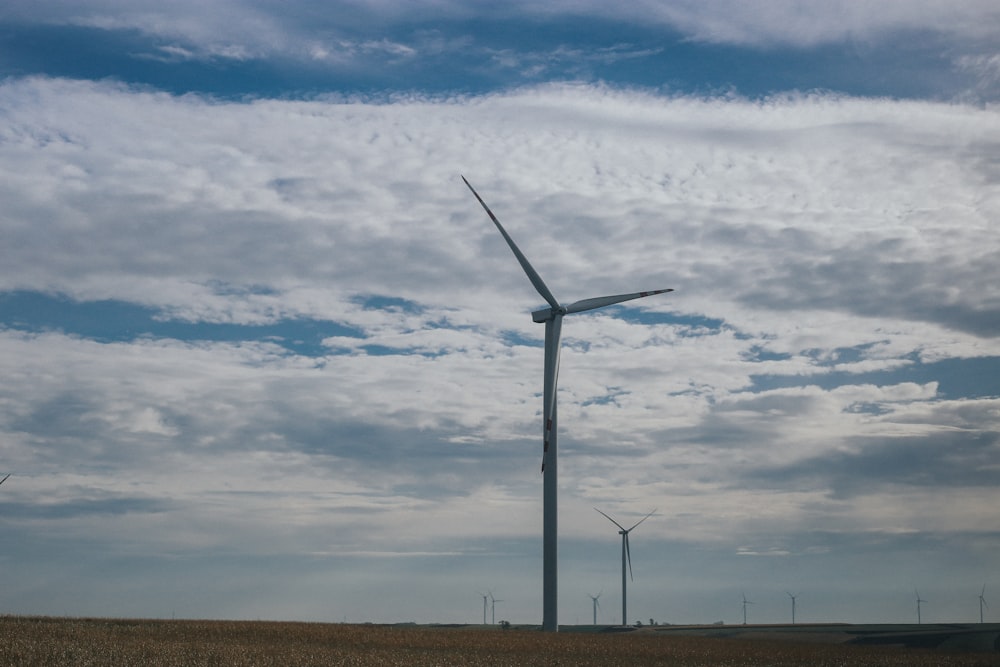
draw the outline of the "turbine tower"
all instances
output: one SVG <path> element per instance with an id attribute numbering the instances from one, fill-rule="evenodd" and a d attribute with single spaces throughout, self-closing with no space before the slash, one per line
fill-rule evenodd
<path id="1" fill-rule="evenodd" d="M 666 289 L 584 299 L 564 306 L 559 303 L 487 205 L 463 175 L 463 181 L 479 202 L 505 240 L 532 284 L 549 306 L 532 312 L 533 322 L 545 324 L 543 392 L 543 454 L 541 467 L 543 475 L 543 616 L 542 629 L 546 631 L 558 631 L 558 586 L 557 527 L 558 519 L 557 486 L 557 384 L 562 317 L 565 315 L 595 309 L 639 298 L 674 291 Z"/>
<path id="2" fill-rule="evenodd" d="M 980 623 L 982 624 L 984 621 L 984 616 L 983 612 L 984 606 L 988 607 L 984 596 L 985 592 L 985 583 L 979 596 L 980 610 Z"/>
<path id="3" fill-rule="evenodd" d="M 921 624 L 921 604 L 928 601 L 920 598 L 919 593 L 915 588 L 917 610 L 918 620 L 918 624 Z"/>
<path id="4" fill-rule="evenodd" d="M 742 595 L 743 624 L 743 625 L 747 625 L 747 605 L 754 603 L 747 600 L 744 592 Z"/>
<path id="5" fill-rule="evenodd" d="M 587 595 L 592 599 L 593 611 L 593 625 L 597 626 L 597 613 L 599 606 L 599 598 L 603 592 L 599 592 L 597 596 Z"/>
<path id="6" fill-rule="evenodd" d="M 632 572 L 630 557 L 629 538 L 629 533 L 656 511 L 655 509 L 627 529 L 620 524 L 605 513 L 595 507 L 594 509 L 607 518 L 619 528 L 619 534 L 622 535 L 622 626 L 628 625 L 627 621 L 626 578 L 626 561 L 627 563 L 629 575 L 631 576 Z"/>
<path id="7" fill-rule="evenodd" d="M 795 618 L 796 616 L 796 601 L 797 595 L 793 595 L 789 592 L 786 594 L 791 598 L 792 620 L 793 626 L 796 622 Z"/>

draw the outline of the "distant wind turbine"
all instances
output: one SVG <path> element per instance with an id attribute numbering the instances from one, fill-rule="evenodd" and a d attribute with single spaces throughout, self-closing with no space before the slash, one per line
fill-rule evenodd
<path id="1" fill-rule="evenodd" d="M 464 176 L 463 181 L 479 202 L 505 240 L 535 289 L 547 303 L 548 307 L 532 312 L 533 321 L 545 324 L 543 391 L 543 454 L 541 467 L 543 475 L 543 618 L 542 629 L 546 631 L 558 631 L 558 587 L 557 526 L 558 520 L 557 481 L 557 386 L 562 319 L 564 315 L 596 309 L 630 300 L 673 291 L 666 289 L 584 299 L 564 306 L 559 303 L 490 209 Z"/>
<path id="2" fill-rule="evenodd" d="M 630 558 L 629 533 L 657 510 L 655 509 L 627 529 L 601 510 L 593 508 L 598 512 L 604 516 L 619 528 L 619 533 L 622 537 L 622 626 L 627 625 L 627 610 L 626 587 L 627 583 L 626 578 L 626 562 L 630 578 L 632 575 L 632 570 Z"/>
<path id="3" fill-rule="evenodd" d="M 921 624 L 921 604 L 928 601 L 921 599 L 918 592 L 915 588 L 917 610 L 918 620 L 918 624 Z"/>
<path id="4" fill-rule="evenodd" d="M 743 625 L 747 625 L 747 605 L 754 603 L 746 599 L 745 593 L 743 593 L 742 596 L 743 623 Z"/>
<path id="5" fill-rule="evenodd" d="M 984 616 L 983 612 L 984 606 L 989 607 L 984 596 L 985 592 L 985 583 L 979 596 L 980 610 L 980 623 L 982 624 L 984 621 Z"/>
<path id="6" fill-rule="evenodd" d="M 496 621 L 495 620 L 495 604 L 498 602 L 503 602 L 503 600 L 498 599 L 494 598 L 492 592 L 490 592 L 491 606 L 491 623 L 495 625 Z"/>
<path id="7" fill-rule="evenodd" d="M 487 599 L 492 593 L 486 594 L 478 593 L 483 599 L 483 625 L 487 625 Z"/>
<path id="8" fill-rule="evenodd" d="M 597 626 L 597 613 L 599 606 L 599 599 L 602 593 L 603 592 L 599 592 L 597 596 L 587 595 L 592 599 L 593 609 L 593 625 Z"/>
<path id="9" fill-rule="evenodd" d="M 792 624 L 796 623 L 795 616 L 796 618 L 796 601 L 797 595 L 793 595 L 789 592 L 786 592 L 791 599 L 792 619 Z"/>

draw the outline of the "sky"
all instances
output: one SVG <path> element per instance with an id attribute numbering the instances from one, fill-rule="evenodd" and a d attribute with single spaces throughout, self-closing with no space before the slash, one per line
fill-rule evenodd
<path id="1" fill-rule="evenodd" d="M 667 287 L 676 291 L 565 318 L 560 378 L 559 621 L 588 624 L 600 593 L 599 623 L 620 623 L 620 537 L 595 507 L 627 525 L 656 510 L 632 535 L 628 622 L 741 623 L 745 594 L 750 623 L 788 622 L 794 594 L 798 622 L 916 622 L 918 590 L 923 622 L 977 621 L 984 585 L 987 620 L 1000 621 L 1000 5 L 993 0 L 827 1 L 647 0 L 619 8 L 596 0 L 521 2 L 35 0 L 0 9 L 0 476 L 0 614 L 444 623 L 481 623 L 484 593 L 494 592 L 496 620 L 541 623 L 541 410 L 543 329 L 529 315 L 544 303 L 463 181 L 474 185 L 560 301 Z"/>

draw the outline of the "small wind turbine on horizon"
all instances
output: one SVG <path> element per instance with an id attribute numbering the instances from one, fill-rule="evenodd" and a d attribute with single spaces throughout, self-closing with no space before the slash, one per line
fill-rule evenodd
<path id="1" fill-rule="evenodd" d="M 985 592 L 985 583 L 979 596 L 980 618 L 981 625 L 984 621 L 984 606 L 989 607 L 984 596 Z"/>
<path id="2" fill-rule="evenodd" d="M 626 571 L 626 561 L 627 563 L 629 576 L 633 578 L 630 558 L 629 533 L 640 524 L 656 512 L 656 508 L 637 522 L 627 529 L 601 510 L 593 508 L 598 512 L 604 516 L 619 528 L 619 534 L 622 535 L 622 626 L 628 625 L 626 589 L 627 588 Z"/>
<path id="3" fill-rule="evenodd" d="M 491 592 L 487 594 L 478 593 L 483 599 L 483 625 L 487 625 L 487 598 L 492 594 Z"/>
<path id="4" fill-rule="evenodd" d="M 491 590 L 490 592 L 491 606 L 491 623 L 495 625 L 496 624 L 495 617 L 495 604 L 498 602 L 503 602 L 503 600 L 499 600 L 494 597 Z"/>
<path id="5" fill-rule="evenodd" d="M 593 611 L 593 625 L 597 626 L 597 613 L 599 606 L 599 599 L 603 591 L 600 591 L 597 596 L 587 595 L 592 599 Z"/>
<path id="6" fill-rule="evenodd" d="M 791 599 L 792 621 L 793 626 L 796 622 L 796 601 L 797 595 L 793 595 L 789 592 L 786 592 Z"/>
<path id="7" fill-rule="evenodd" d="M 918 591 L 915 589 L 918 620 L 918 624 L 922 624 L 921 615 L 921 604 L 928 601 L 921 599 Z"/>
<path id="8" fill-rule="evenodd" d="M 743 592 L 742 597 L 743 626 L 747 624 L 747 605 L 754 603 L 748 600 Z"/>
<path id="9" fill-rule="evenodd" d="M 541 467 L 543 476 L 543 616 L 542 629 L 546 631 L 558 631 L 558 558 L 557 554 L 558 514 L 557 421 L 557 386 L 562 317 L 566 315 L 604 307 L 630 300 L 673 291 L 665 289 L 584 299 L 565 306 L 560 304 L 493 213 L 469 182 L 463 175 L 463 181 L 474 195 L 505 240 L 535 289 L 549 305 L 532 313 L 533 322 L 545 324 L 543 387 L 543 454 Z"/>

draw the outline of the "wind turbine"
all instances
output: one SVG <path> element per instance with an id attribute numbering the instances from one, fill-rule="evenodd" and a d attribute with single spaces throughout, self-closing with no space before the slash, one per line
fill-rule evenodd
<path id="1" fill-rule="evenodd" d="M 479 202 L 505 240 L 532 284 L 549 306 L 532 312 L 533 322 L 545 324 L 543 391 L 543 454 L 541 467 L 543 475 L 543 618 L 542 629 L 546 631 L 558 631 L 558 583 L 557 530 L 558 517 L 557 484 L 557 384 L 562 317 L 566 315 L 608 306 L 630 300 L 673 291 L 666 289 L 584 299 L 564 306 L 559 303 L 487 205 L 463 175 L 463 181 Z"/>
<path id="2" fill-rule="evenodd" d="M 597 596 L 587 595 L 592 599 L 593 607 L 593 625 L 597 626 L 597 611 L 599 607 L 599 598 L 603 592 L 599 592 Z"/>
<path id="3" fill-rule="evenodd" d="M 797 595 L 793 595 L 789 592 L 786 592 L 791 599 L 792 609 L 792 624 L 795 624 L 795 620 L 796 602 Z"/>
<path id="4" fill-rule="evenodd" d="M 486 625 L 487 605 L 487 598 L 493 594 L 490 592 L 489 594 L 485 594 L 479 593 L 479 594 L 483 599 L 483 625 Z"/>
<path id="5" fill-rule="evenodd" d="M 928 601 L 920 598 L 919 593 L 915 588 L 917 610 L 918 618 L 918 624 L 921 624 L 921 604 Z"/>
<path id="6" fill-rule="evenodd" d="M 988 607 L 984 596 L 985 592 L 985 583 L 979 596 L 980 610 L 980 622 L 982 625 L 984 617 L 983 612 L 984 606 Z"/>
<path id="7" fill-rule="evenodd" d="M 744 592 L 742 595 L 743 623 L 743 625 L 747 625 L 747 605 L 754 603 L 752 601 L 748 601 Z"/>
<path id="8" fill-rule="evenodd" d="M 495 605 L 497 602 L 501 602 L 504 600 L 499 600 L 494 598 L 492 592 L 490 592 L 491 606 L 491 623 L 495 625 Z"/>
<path id="9" fill-rule="evenodd" d="M 622 626 L 628 625 L 627 621 L 626 586 L 626 563 L 627 561 L 629 575 L 632 576 L 632 571 L 630 558 L 629 537 L 630 532 L 654 513 L 656 509 L 650 512 L 637 522 L 627 529 L 601 510 L 593 508 L 598 512 L 604 516 L 619 528 L 619 534 L 622 535 Z"/>

